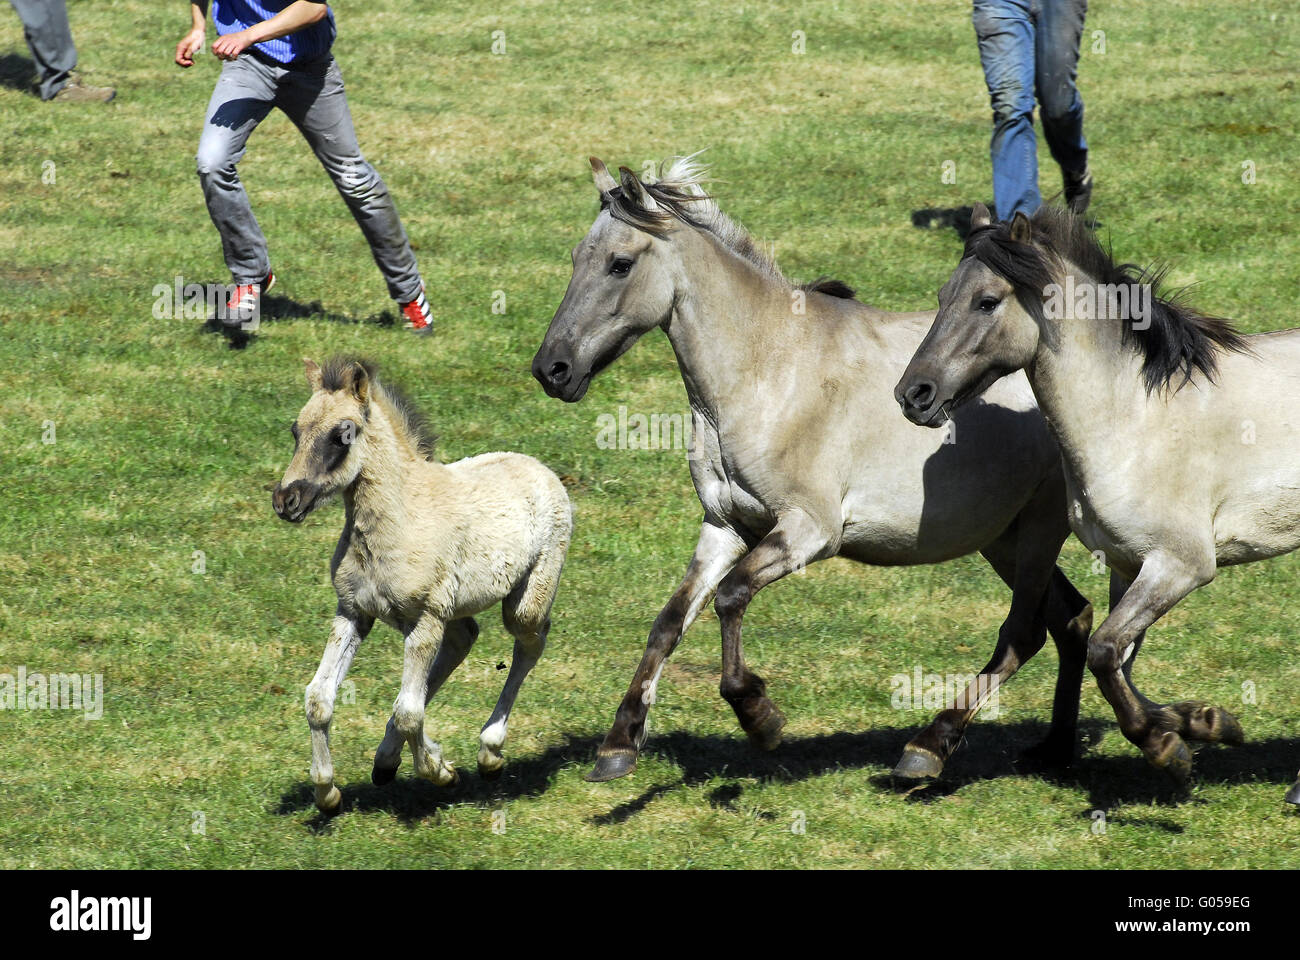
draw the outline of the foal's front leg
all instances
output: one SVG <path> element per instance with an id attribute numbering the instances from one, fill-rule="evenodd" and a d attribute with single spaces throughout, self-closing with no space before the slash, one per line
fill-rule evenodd
<path id="1" fill-rule="evenodd" d="M 774 528 L 723 578 L 716 591 L 715 606 L 722 628 L 722 662 L 721 695 L 732 707 L 751 742 L 760 749 L 773 750 L 780 744 L 785 718 L 766 695 L 765 680 L 748 670 L 744 661 L 741 634 L 744 613 L 755 594 L 765 586 L 813 562 L 833 555 L 838 548 L 838 539 L 808 514 L 796 511 L 781 516 Z"/>
<path id="2" fill-rule="evenodd" d="M 406 634 L 404 664 L 401 689 L 394 706 L 393 721 L 396 728 L 410 746 L 416 775 L 442 786 L 456 782 L 458 775 L 451 764 L 443 760 L 440 746 L 425 735 L 423 730 L 427 688 L 431 666 L 442 644 L 446 621 L 426 612 Z"/>
<path id="3" fill-rule="evenodd" d="M 341 802 L 341 794 L 333 782 L 333 767 L 329 747 L 329 730 L 338 689 L 344 679 L 357 648 L 373 626 L 373 619 L 349 610 L 339 603 L 330 636 L 316 674 L 306 689 L 305 706 L 312 742 L 311 778 L 315 788 L 317 807 L 326 814 L 337 812 Z"/>

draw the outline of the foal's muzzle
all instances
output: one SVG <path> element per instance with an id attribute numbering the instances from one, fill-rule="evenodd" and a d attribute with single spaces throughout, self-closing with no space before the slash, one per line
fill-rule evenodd
<path id="1" fill-rule="evenodd" d="M 286 487 L 277 484 L 273 492 L 272 503 L 275 512 L 284 520 L 295 523 L 299 522 L 311 511 L 319 495 L 320 487 L 316 484 L 300 479 L 291 483 Z"/>

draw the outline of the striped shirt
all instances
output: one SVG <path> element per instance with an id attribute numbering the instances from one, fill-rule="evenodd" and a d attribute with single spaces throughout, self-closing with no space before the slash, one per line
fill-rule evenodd
<path id="1" fill-rule="evenodd" d="M 319 21 L 286 36 L 254 44 L 252 48 L 280 63 L 287 64 L 300 60 L 312 60 L 328 52 L 336 35 L 336 29 L 332 10 L 327 9 L 327 15 Z M 271 18 L 291 4 L 294 0 L 212 0 L 212 15 L 219 35 L 234 33 Z"/>

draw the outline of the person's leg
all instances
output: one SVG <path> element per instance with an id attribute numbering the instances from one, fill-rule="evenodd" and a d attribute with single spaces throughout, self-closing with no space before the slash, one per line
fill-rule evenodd
<path id="1" fill-rule="evenodd" d="M 77 63 L 77 55 L 70 30 L 65 0 L 10 0 L 24 26 L 25 38 L 40 75 L 40 96 L 42 100 L 50 100 L 64 87 Z"/>
<path id="2" fill-rule="evenodd" d="M 1077 66 L 1087 4 L 1085 0 L 1038 0 L 1040 6 L 1036 34 L 1036 89 L 1045 139 L 1052 155 L 1066 177 L 1081 178 L 1087 169 L 1087 144 L 1083 134 L 1084 105 L 1076 85 Z"/>
<path id="3" fill-rule="evenodd" d="M 340 71 L 336 62 L 330 57 L 327 62 L 301 70 L 288 71 L 278 105 L 298 127 L 331 178 L 365 236 L 392 298 L 402 303 L 414 301 L 422 297 L 422 284 L 415 257 L 393 201 L 383 180 L 362 155 L 356 137 Z"/>
<path id="4" fill-rule="evenodd" d="M 237 174 L 236 166 L 244 155 L 247 138 L 274 105 L 276 94 L 276 70 L 244 54 L 236 60 L 225 62 L 210 101 L 196 157 L 197 170 L 210 217 L 221 238 L 225 260 L 235 284 L 256 284 L 264 280 L 270 270 L 266 241 L 254 215 L 246 192 Z"/>
<path id="5" fill-rule="evenodd" d="M 975 0 L 972 17 L 993 112 L 994 128 L 990 146 L 996 215 L 1000 219 L 1010 219 L 1017 211 L 1032 214 L 1041 203 L 1037 182 L 1037 150 L 1033 124 L 1034 88 L 1034 29 L 1030 17 L 1029 0 Z"/>

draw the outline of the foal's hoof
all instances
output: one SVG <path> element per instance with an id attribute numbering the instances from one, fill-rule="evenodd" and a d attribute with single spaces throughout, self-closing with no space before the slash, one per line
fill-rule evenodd
<path id="1" fill-rule="evenodd" d="M 614 780 L 630 774 L 635 770 L 637 762 L 637 751 L 628 749 L 619 749 L 606 752 L 598 750 L 596 762 L 591 771 L 586 775 L 585 780 L 589 782 L 604 782 Z"/>
<path id="2" fill-rule="evenodd" d="M 1154 751 L 1147 755 L 1150 763 L 1165 772 L 1178 787 L 1184 786 L 1190 778 L 1192 770 L 1192 756 L 1184 741 L 1176 733 L 1168 732 L 1163 735 Z"/>
<path id="3" fill-rule="evenodd" d="M 323 798 L 318 795 L 316 802 L 316 806 L 321 813 L 327 816 L 332 816 L 338 813 L 341 808 L 341 793 L 336 786 L 331 785 L 329 790 Z"/>
<path id="4" fill-rule="evenodd" d="M 383 786 L 392 782 L 395 778 L 397 773 L 398 767 L 387 768 L 375 764 L 372 768 L 372 783 L 377 786 Z"/>
<path id="5" fill-rule="evenodd" d="M 942 772 L 944 764 L 941 758 L 932 751 L 909 743 L 904 749 L 902 757 L 892 772 L 893 777 L 912 780 L 938 778 Z"/>
<path id="6" fill-rule="evenodd" d="M 746 731 L 750 743 L 756 748 L 763 751 L 773 751 L 781 744 L 783 736 L 783 728 L 786 722 L 784 715 L 772 704 L 770 710 L 762 721 Z"/>
<path id="7" fill-rule="evenodd" d="M 505 762 L 501 754 L 481 749 L 477 761 L 479 777 L 485 780 L 492 781 L 499 779 L 504 768 Z"/>
<path id="8" fill-rule="evenodd" d="M 1172 708 L 1184 718 L 1185 724 L 1183 735 L 1188 738 L 1204 742 L 1240 745 L 1244 742 L 1244 730 L 1235 716 L 1225 710 L 1199 702 L 1189 702 L 1173 704 Z"/>
<path id="9" fill-rule="evenodd" d="M 1300 781 L 1297 781 L 1286 795 L 1285 800 L 1286 802 L 1300 807 Z"/>

